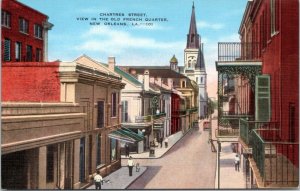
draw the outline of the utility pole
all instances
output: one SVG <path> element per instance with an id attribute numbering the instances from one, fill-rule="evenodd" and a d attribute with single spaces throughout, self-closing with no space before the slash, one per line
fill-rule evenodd
<path id="1" fill-rule="evenodd" d="M 220 141 L 217 141 L 218 147 L 218 151 L 217 149 L 218 153 L 218 189 L 220 189 L 220 157 L 221 143 Z"/>

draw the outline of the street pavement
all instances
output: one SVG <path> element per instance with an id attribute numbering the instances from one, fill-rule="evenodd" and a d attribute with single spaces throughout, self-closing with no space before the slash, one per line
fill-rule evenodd
<path id="1" fill-rule="evenodd" d="M 128 177 L 127 159 L 123 157 L 121 162 L 123 167 L 104 178 L 107 182 L 102 185 L 102 189 L 218 189 L 218 179 L 217 156 L 217 152 L 211 152 L 211 146 L 208 142 L 209 137 L 209 130 L 202 130 L 202 122 L 199 123 L 200 129 L 191 129 L 186 134 L 182 134 L 181 132 L 169 137 L 169 146 L 167 149 L 158 147 L 156 150 L 155 157 L 149 157 L 149 153 L 131 154 L 133 156 L 135 164 L 139 163 L 140 167 L 140 171 L 136 173 L 136 168 L 133 169 L 133 177 Z M 222 143 L 222 151 L 220 154 L 220 189 L 245 189 L 245 179 L 241 168 L 244 165 L 241 163 L 239 172 L 235 171 L 234 162 L 235 153 L 231 150 L 231 143 Z M 214 129 L 216 129 L 217 123 L 217 119 L 212 119 L 212 138 L 217 139 L 214 135 Z M 87 189 L 95 189 L 94 184 Z M 215 148 L 217 146 L 215 141 Z"/>
<path id="2" fill-rule="evenodd" d="M 101 185 L 101 189 L 125 189 L 136 179 L 144 173 L 147 169 L 147 167 L 140 167 L 140 169 L 137 173 L 136 168 L 133 168 L 133 171 L 132 176 L 129 176 L 129 171 L 127 165 L 126 167 L 122 167 L 116 171 L 107 176 L 103 178 L 104 182 L 102 186 Z M 94 184 L 87 188 L 88 189 L 95 189 L 95 185 Z"/>
<path id="3" fill-rule="evenodd" d="M 211 152 L 209 143 L 207 143 L 208 139 L 208 131 L 206 131 L 195 129 L 191 129 L 188 133 L 181 138 L 177 143 L 160 158 L 156 159 L 133 159 L 143 166 L 147 166 L 147 171 L 128 187 L 128 189 L 214 189 L 215 185 L 216 157 L 215 153 Z M 122 165 L 126 165 L 126 160 L 122 161 Z"/>

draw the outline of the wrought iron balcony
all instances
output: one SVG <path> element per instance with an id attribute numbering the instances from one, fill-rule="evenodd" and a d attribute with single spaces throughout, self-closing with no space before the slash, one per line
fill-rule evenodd
<path id="1" fill-rule="evenodd" d="M 163 112 L 158 114 L 153 115 L 153 119 L 158 119 L 162 117 L 165 117 L 166 115 L 167 114 Z"/>
<path id="2" fill-rule="evenodd" d="M 252 131 L 251 139 L 250 143 L 252 148 L 252 156 L 251 160 L 255 161 L 255 166 L 258 170 L 258 181 L 259 187 L 297 187 L 299 182 L 299 173 L 298 169 L 299 163 L 299 143 L 291 142 L 285 142 L 277 138 L 276 134 L 272 129 L 268 130 L 264 129 L 256 129 Z"/>
<path id="3" fill-rule="evenodd" d="M 190 108 L 189 111 L 190 113 L 194 113 L 198 111 L 198 108 L 196 107 L 192 108 Z"/>
<path id="4" fill-rule="evenodd" d="M 253 117 L 249 115 L 221 115 L 219 116 L 218 125 L 218 129 L 216 129 L 216 136 L 219 137 L 237 137 L 240 135 L 239 124 L 240 119 L 248 119 Z"/>
<path id="5" fill-rule="evenodd" d="M 136 116 L 135 119 L 135 123 L 144 123 L 151 122 L 151 115 L 146 115 L 148 116 Z"/>
<path id="6" fill-rule="evenodd" d="M 240 137 L 243 141 L 245 143 L 250 146 L 251 137 L 252 133 L 252 130 L 257 129 L 261 132 L 262 137 L 266 139 L 267 140 L 278 140 L 280 135 L 279 123 L 277 122 L 273 122 L 253 121 L 248 121 L 245 119 L 240 119 L 240 123 L 239 121 L 240 127 Z"/>
<path id="7" fill-rule="evenodd" d="M 219 42 L 218 45 L 218 61 L 244 61 L 255 60 L 259 60 L 260 56 L 260 48 L 259 43 L 253 42 L 248 43 L 234 42 Z"/>

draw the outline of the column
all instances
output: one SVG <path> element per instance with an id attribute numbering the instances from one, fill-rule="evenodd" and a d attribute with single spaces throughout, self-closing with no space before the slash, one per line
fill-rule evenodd
<path id="1" fill-rule="evenodd" d="M 40 147 L 39 149 L 38 160 L 39 158 L 38 165 L 39 163 L 38 168 L 38 188 L 41 189 L 46 189 L 46 177 L 47 167 L 46 169 L 47 163 L 46 165 L 47 157 L 47 150 L 46 146 L 42 146 L 44 147 Z"/>

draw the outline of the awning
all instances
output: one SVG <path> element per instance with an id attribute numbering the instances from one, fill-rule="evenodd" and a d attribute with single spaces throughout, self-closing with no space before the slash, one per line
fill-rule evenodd
<path id="1" fill-rule="evenodd" d="M 110 132 L 108 135 L 108 137 L 114 139 L 130 143 L 135 143 L 144 140 L 144 136 L 138 134 L 134 132 L 129 129 L 125 128 L 121 127 L 123 128 Z"/>

